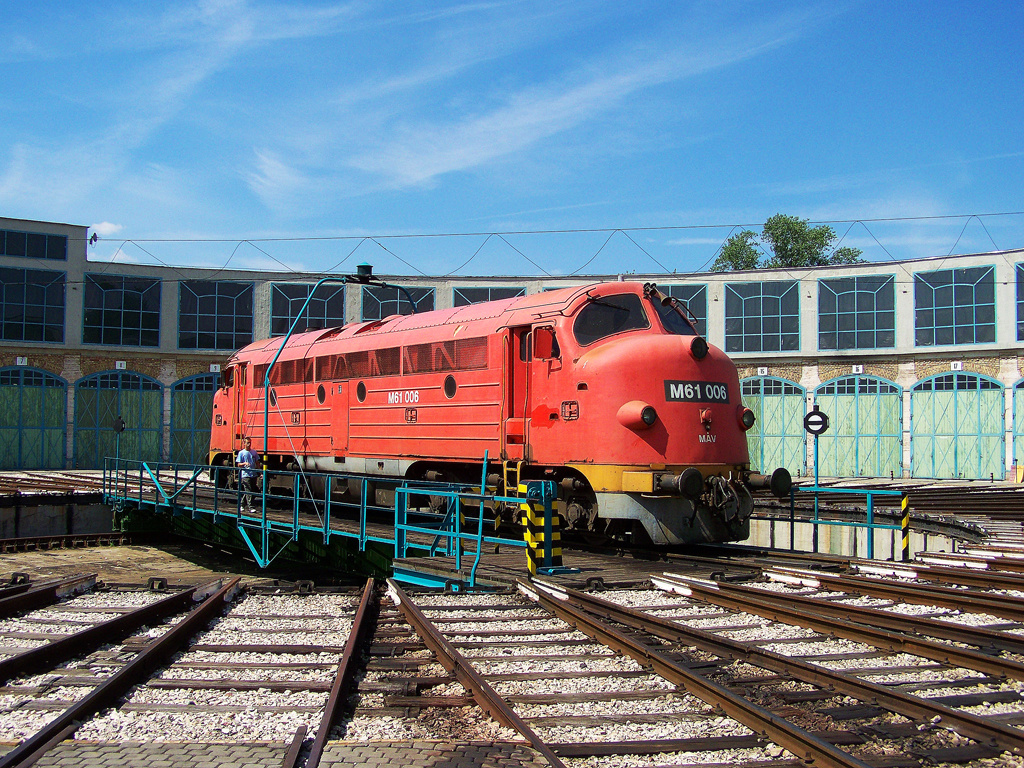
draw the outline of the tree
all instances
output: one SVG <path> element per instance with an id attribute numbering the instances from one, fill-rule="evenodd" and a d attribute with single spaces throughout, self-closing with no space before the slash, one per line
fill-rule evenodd
<path id="1" fill-rule="evenodd" d="M 710 270 L 716 272 L 742 270 L 825 266 L 863 262 L 860 249 L 850 247 L 832 248 L 837 236 L 833 229 L 826 225 L 810 226 L 808 221 L 794 216 L 777 214 L 766 221 L 760 236 L 750 230 L 745 230 L 730 237 L 723 246 L 722 250 Z"/>

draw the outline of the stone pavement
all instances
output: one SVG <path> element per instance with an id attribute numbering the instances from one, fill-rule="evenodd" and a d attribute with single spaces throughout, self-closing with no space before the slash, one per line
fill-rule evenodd
<path id="1" fill-rule="evenodd" d="M 152 742 L 103 743 L 65 740 L 35 763 L 37 768 L 280 768 L 289 745 L 283 742 L 277 743 L 232 744 Z M 461 742 L 414 741 L 410 742 L 329 742 L 321 761 L 323 768 L 381 768 L 386 765 L 395 768 L 545 768 L 548 764 L 544 757 L 525 745 L 505 742 Z M 11 748 L 0 746 L 0 756 Z"/>
<path id="2" fill-rule="evenodd" d="M 544 768 L 550 765 L 543 756 L 526 745 L 506 742 L 464 742 L 460 743 L 427 741 L 406 742 L 373 742 L 369 743 L 339 742 L 329 742 L 320 763 L 323 768 L 354 768 L 359 765 L 374 768 L 389 766 L 396 768 Z"/>
<path id="3" fill-rule="evenodd" d="M 246 744 L 214 744 L 210 743 L 132 742 L 113 743 L 66 740 L 47 753 L 34 765 L 38 768 L 280 768 L 289 744 L 269 742 Z"/>

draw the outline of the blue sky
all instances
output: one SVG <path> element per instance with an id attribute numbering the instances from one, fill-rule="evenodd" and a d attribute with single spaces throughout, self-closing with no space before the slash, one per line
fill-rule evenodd
<path id="1" fill-rule="evenodd" d="M 271 2 L 236 0 L 162 3 L 13 1 L 4 4 L 3 82 L 0 86 L 0 216 L 89 224 L 100 237 L 89 257 L 152 263 L 347 272 L 366 260 L 380 273 L 441 275 L 690 272 L 705 268 L 735 225 L 755 228 L 777 212 L 825 222 L 874 261 L 1024 247 L 1024 215 L 969 217 L 965 215 L 1024 211 L 1024 86 L 1024 4 L 1018 2 L 558 2 Z"/>

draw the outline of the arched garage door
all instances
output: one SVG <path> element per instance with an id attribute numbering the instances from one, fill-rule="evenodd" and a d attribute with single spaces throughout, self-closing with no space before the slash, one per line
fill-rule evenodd
<path id="1" fill-rule="evenodd" d="M 176 463 L 197 464 L 207 464 L 210 442 L 213 396 L 217 386 L 218 378 L 217 374 L 207 373 L 192 376 L 179 380 L 172 387 L 171 422 L 171 461 Z"/>
<path id="2" fill-rule="evenodd" d="M 815 404 L 830 417 L 830 429 L 819 437 L 819 473 L 826 476 L 841 477 L 898 477 L 902 475 L 902 389 L 893 382 L 873 376 L 851 375 L 830 380 L 819 386 L 815 392 Z"/>
<path id="3" fill-rule="evenodd" d="M 751 465 L 753 469 L 760 471 L 770 471 L 780 466 L 788 469 L 793 475 L 800 476 L 805 475 L 805 433 L 803 427 L 803 419 L 805 412 L 805 389 L 793 382 L 773 377 L 758 377 L 741 380 L 741 391 L 744 404 L 753 411 L 756 417 L 755 425 L 747 434 Z"/>
<path id="4" fill-rule="evenodd" d="M 67 384 L 65 380 L 44 370 L 26 367 L 0 367 L 0 469 L 63 469 L 65 465 Z"/>
<path id="5" fill-rule="evenodd" d="M 1004 475 L 1004 394 L 1001 382 L 982 375 L 966 373 L 948 373 L 927 378 L 914 385 L 911 397 L 911 440 L 912 476 L 924 478 L 1002 479 Z"/>
<path id="6" fill-rule="evenodd" d="M 1022 467 L 1024 467 L 1024 378 L 1014 386 L 1013 418 L 1014 428 L 1014 461 L 1019 476 Z"/>
<path id="7" fill-rule="evenodd" d="M 102 468 L 104 456 L 114 457 L 117 451 L 121 458 L 139 461 L 157 462 L 161 459 L 163 403 L 163 387 L 160 382 L 142 374 L 125 371 L 108 371 L 83 377 L 75 385 L 74 464 L 76 468 Z M 125 428 L 118 443 L 113 424 L 119 416 L 125 421 Z"/>

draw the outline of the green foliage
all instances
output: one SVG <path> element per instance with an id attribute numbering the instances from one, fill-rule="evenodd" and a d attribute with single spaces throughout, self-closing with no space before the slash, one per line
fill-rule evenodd
<path id="1" fill-rule="evenodd" d="M 832 248 L 837 234 L 828 225 L 810 226 L 808 220 L 777 213 L 766 221 L 760 236 L 748 229 L 732 236 L 724 244 L 721 252 L 710 270 L 716 272 L 742 270 L 811 267 L 858 263 L 863 261 L 860 249 L 850 247 Z"/>
<path id="2" fill-rule="evenodd" d="M 757 269 L 761 254 L 756 245 L 758 235 L 750 230 L 745 230 L 728 238 L 715 262 L 711 267 L 711 271 L 751 270 Z"/>

